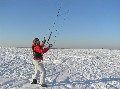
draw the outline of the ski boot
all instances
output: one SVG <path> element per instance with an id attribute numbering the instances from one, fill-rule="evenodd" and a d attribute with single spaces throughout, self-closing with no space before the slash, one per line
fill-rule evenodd
<path id="1" fill-rule="evenodd" d="M 30 84 L 37 84 L 37 80 L 35 79 L 32 80 L 34 81 Z"/>

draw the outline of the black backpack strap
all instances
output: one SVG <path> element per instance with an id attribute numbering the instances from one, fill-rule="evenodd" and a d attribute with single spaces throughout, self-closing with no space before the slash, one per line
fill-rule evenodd
<path id="1" fill-rule="evenodd" d="M 34 50 L 34 46 L 32 46 L 32 50 Z"/>

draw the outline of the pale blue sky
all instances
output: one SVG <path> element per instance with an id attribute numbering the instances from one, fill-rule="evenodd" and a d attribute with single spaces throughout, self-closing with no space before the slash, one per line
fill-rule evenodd
<path id="1" fill-rule="evenodd" d="M 41 39 L 39 40 L 42 40 L 44 36 L 48 39 L 48 35 L 51 31 L 53 32 L 52 36 L 50 40 L 50 43 L 52 43 L 56 40 L 54 47 L 75 48 L 115 48 L 120 49 L 120 0 L 0 0 L 0 45 L 3 46 L 10 46 L 21 47 L 19 46 L 25 47 L 31 47 L 31 43 L 34 38 L 37 37 Z M 48 30 L 51 29 L 50 31 Z"/>

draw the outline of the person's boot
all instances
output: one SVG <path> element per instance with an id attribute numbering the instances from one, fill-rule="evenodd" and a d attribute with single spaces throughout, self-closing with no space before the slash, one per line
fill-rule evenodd
<path id="1" fill-rule="evenodd" d="M 34 81 L 30 84 L 37 84 L 37 80 L 35 79 L 32 80 Z"/>
<path id="2" fill-rule="evenodd" d="M 47 85 L 45 84 L 41 84 L 42 87 L 47 87 Z"/>

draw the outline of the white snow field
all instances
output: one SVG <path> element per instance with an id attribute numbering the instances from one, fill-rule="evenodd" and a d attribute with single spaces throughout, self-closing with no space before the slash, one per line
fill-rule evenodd
<path id="1" fill-rule="evenodd" d="M 34 66 L 32 63 L 33 58 L 32 53 L 32 49 L 30 48 L 24 48 L 4 47 L 0 47 L 0 89 L 120 89 L 120 50 L 100 49 L 51 49 L 44 55 L 44 59 L 46 60 L 43 61 L 46 71 L 47 75 L 46 76 L 46 84 L 49 86 L 46 88 L 42 88 L 39 84 L 35 85 L 34 84 L 30 84 L 32 81 L 32 75 L 34 72 Z M 38 81 L 39 79 L 40 78 L 38 74 Z"/>

